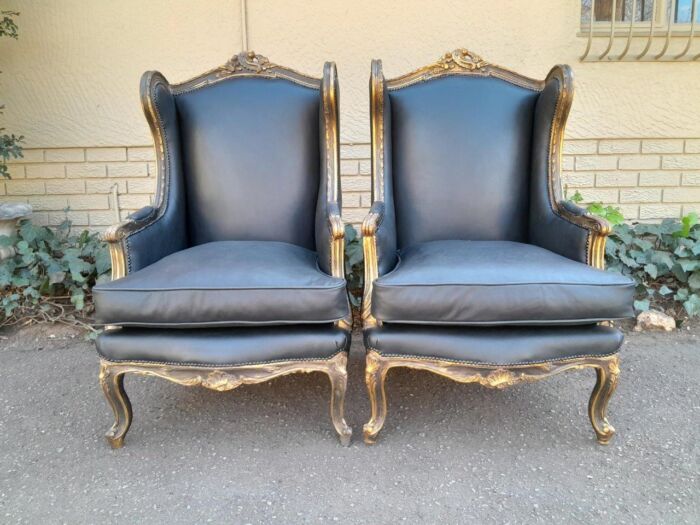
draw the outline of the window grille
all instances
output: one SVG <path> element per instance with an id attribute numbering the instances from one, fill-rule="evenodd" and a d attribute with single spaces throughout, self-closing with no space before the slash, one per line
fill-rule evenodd
<path id="1" fill-rule="evenodd" d="M 581 0 L 581 35 L 586 38 L 586 46 L 580 60 L 601 62 L 606 61 L 662 61 L 666 62 L 683 61 L 700 61 L 700 41 L 698 37 L 700 22 L 700 0 Z"/>

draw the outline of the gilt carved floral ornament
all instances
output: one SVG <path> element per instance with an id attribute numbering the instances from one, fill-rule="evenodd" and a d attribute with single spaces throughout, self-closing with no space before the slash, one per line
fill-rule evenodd
<path id="1" fill-rule="evenodd" d="M 464 48 L 460 48 L 453 51 L 445 53 L 436 63 L 436 67 L 445 70 L 455 70 L 460 69 L 469 71 L 473 71 L 481 69 L 489 64 L 478 55 Z"/>
<path id="2" fill-rule="evenodd" d="M 242 52 L 235 55 L 221 67 L 222 71 L 229 73 L 242 72 L 248 71 L 254 73 L 260 73 L 275 66 L 267 58 L 261 55 L 257 55 L 254 51 L 248 51 L 246 52 Z"/>

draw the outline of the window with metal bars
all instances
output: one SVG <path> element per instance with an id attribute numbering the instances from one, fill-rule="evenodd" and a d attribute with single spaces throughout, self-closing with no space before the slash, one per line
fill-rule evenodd
<path id="1" fill-rule="evenodd" d="M 591 17 L 591 5 L 594 4 L 595 22 L 610 22 L 613 10 L 615 10 L 615 22 L 647 22 L 656 17 L 655 23 L 662 22 L 659 18 L 664 17 L 667 21 L 673 15 L 673 24 L 690 24 L 692 19 L 693 7 L 694 0 L 594 0 L 582 0 L 581 21 L 582 25 L 589 25 Z M 695 21 L 700 23 L 700 6 L 698 0 L 695 0 Z"/>

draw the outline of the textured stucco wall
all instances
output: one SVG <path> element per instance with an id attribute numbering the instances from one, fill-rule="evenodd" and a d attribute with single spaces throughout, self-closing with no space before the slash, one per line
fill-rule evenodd
<path id="1" fill-rule="evenodd" d="M 383 58 L 387 76 L 393 76 L 435 60 L 443 51 L 466 45 L 489 60 L 542 79 L 553 63 L 570 63 L 575 69 L 577 94 L 568 131 L 569 138 L 700 137 L 700 63 L 675 64 L 583 63 L 578 61 L 586 40 L 579 36 L 579 2 L 575 0 L 541 0 L 537 2 L 465 0 L 303 0 L 248 0 L 249 46 L 277 62 L 320 76 L 323 61 L 331 59 L 339 65 L 343 142 L 368 142 L 367 82 L 371 57 Z M 122 0 L 115 2 L 96 0 L 5 0 L 2 8 L 20 10 L 20 41 L 0 40 L 1 99 L 8 106 L 1 123 L 14 132 L 24 134 L 30 148 L 119 146 L 151 142 L 138 100 L 138 81 L 143 70 L 158 69 L 175 82 L 222 63 L 240 48 L 240 13 L 238 0 L 209 0 L 201 3 L 188 0 Z"/>

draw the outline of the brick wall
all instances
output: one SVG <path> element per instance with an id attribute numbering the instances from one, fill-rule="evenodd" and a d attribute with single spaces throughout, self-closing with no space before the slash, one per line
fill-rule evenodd
<path id="1" fill-rule="evenodd" d="M 9 164 L 10 180 L 0 184 L 0 201 L 18 201 L 31 203 L 34 210 L 33 220 L 39 224 L 58 225 L 68 216 L 75 226 L 99 230 L 117 222 L 117 210 L 121 210 L 121 218 L 151 203 L 155 191 L 156 171 L 154 149 L 150 146 L 133 147 L 38 149 L 24 149 L 24 158 Z M 115 203 L 115 191 L 119 203 Z"/>
<path id="2" fill-rule="evenodd" d="M 34 220 L 41 224 L 57 225 L 68 215 L 75 226 L 98 230 L 116 222 L 118 209 L 121 218 L 151 202 L 155 188 L 156 172 L 153 148 L 149 146 L 127 147 L 42 149 L 26 149 L 24 159 L 10 164 L 11 181 L 0 181 L 0 200 L 28 202 L 35 208 Z M 562 183 L 569 197 L 578 189 L 587 202 L 600 201 L 620 207 L 627 219 L 653 221 L 668 217 L 678 217 L 691 211 L 700 211 L 700 139 L 633 139 L 567 140 L 564 150 Z M 342 144 L 341 149 L 341 171 L 343 187 L 343 215 L 346 222 L 358 225 L 371 205 L 370 144 Z"/>
<path id="3" fill-rule="evenodd" d="M 619 207 L 627 220 L 657 221 L 669 217 L 679 217 L 693 211 L 700 212 L 700 139 L 603 139 L 599 140 L 567 140 L 564 148 L 562 184 L 570 197 L 578 189 L 586 202 L 599 201 Z"/>

